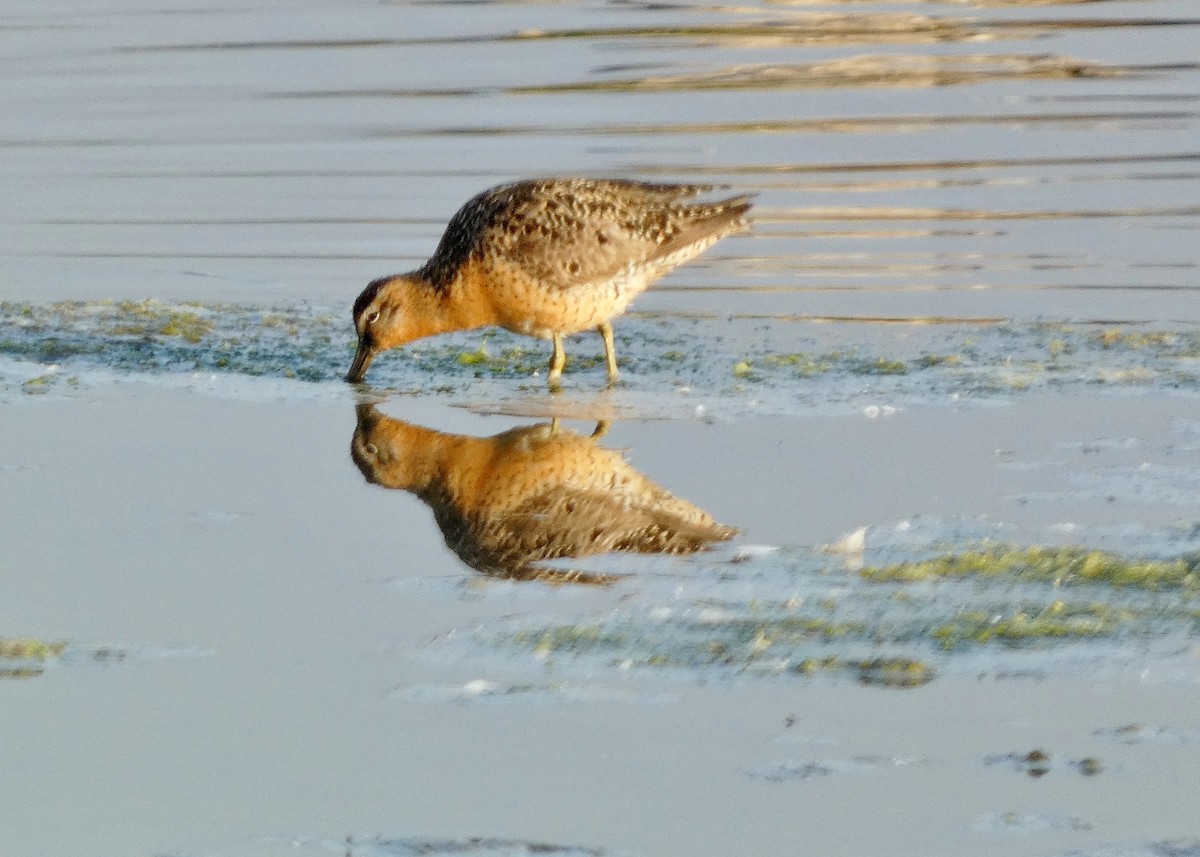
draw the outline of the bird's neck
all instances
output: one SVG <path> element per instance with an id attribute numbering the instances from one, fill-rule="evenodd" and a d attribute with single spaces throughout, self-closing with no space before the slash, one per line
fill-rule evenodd
<path id="1" fill-rule="evenodd" d="M 420 281 L 420 287 L 411 291 L 412 304 L 411 309 L 414 314 L 423 319 L 428 331 L 424 335 L 474 329 L 494 323 L 491 299 L 482 277 L 473 276 L 473 271 L 465 271 L 454 277 L 443 288 L 436 288 L 433 283 L 420 277 L 421 271 L 409 276 Z"/>

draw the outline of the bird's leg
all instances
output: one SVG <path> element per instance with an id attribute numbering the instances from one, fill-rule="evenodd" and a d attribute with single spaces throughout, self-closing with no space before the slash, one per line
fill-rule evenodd
<path id="1" fill-rule="evenodd" d="M 563 369 L 565 365 L 566 358 L 562 342 L 562 333 L 554 332 L 552 336 L 553 351 L 549 366 L 548 383 L 552 389 L 556 389 L 560 386 Z"/>
<path id="2" fill-rule="evenodd" d="M 617 381 L 619 375 L 615 353 L 613 330 L 610 323 L 604 322 L 599 325 L 597 329 L 603 339 L 607 369 L 607 376 L 608 384 L 611 385 Z"/>

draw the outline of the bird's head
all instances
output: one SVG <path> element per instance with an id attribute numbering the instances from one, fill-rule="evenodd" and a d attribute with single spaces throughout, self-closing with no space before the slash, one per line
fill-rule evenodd
<path id="1" fill-rule="evenodd" d="M 352 316 L 357 338 L 357 349 L 346 380 L 354 384 L 362 381 L 372 360 L 381 352 L 399 346 L 430 333 L 421 329 L 421 312 L 414 312 L 414 294 L 423 285 L 409 275 L 396 275 L 378 279 L 370 283 L 357 298 L 354 304 Z"/>

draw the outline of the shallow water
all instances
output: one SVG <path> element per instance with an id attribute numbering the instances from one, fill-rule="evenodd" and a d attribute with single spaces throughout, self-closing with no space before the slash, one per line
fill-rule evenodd
<path id="1" fill-rule="evenodd" d="M 0 248 L 0 642 L 25 635 L 66 646 L 0 645 L 4 768 L 0 839 L 13 854 L 795 854 L 1198 854 L 1193 806 L 1199 753 L 1196 558 L 1200 545 L 1200 342 L 1197 9 L 1191 0 L 989 2 L 541 3 L 104 3 L 11 3 L 0 16 L 0 173 L 5 191 Z M 483 186 L 545 172 L 714 182 L 757 194 L 756 225 L 664 279 L 616 327 L 623 384 L 605 391 L 596 337 L 573 339 L 564 393 L 544 392 L 545 343 L 475 331 L 420 343 L 377 360 L 365 391 L 341 383 L 352 352 L 349 303 L 369 278 L 420 264 L 455 208 Z M 642 513 L 663 529 L 705 514 L 742 532 L 704 553 L 548 557 L 504 532 L 554 533 L 512 521 L 594 503 L 598 478 L 641 486 Z M 957 563 L 979 550 L 983 571 L 946 579 L 894 576 Z M 465 490 L 476 472 L 503 473 L 508 493 Z M 369 413 L 382 414 L 395 435 L 363 434 Z"/>
<path id="2" fill-rule="evenodd" d="M 643 298 L 640 309 L 795 316 L 1044 318 L 1195 321 L 1197 159 L 1196 9 L 1189 0 L 1085 3 L 774 3 L 739 7 L 633 3 L 588 5 L 372 3 L 330 9 L 323 2 L 175 8 L 158 4 L 29 4 L 6 13 L 3 47 L 9 82 L 5 89 L 5 297 L 39 301 L 70 297 L 347 302 L 369 278 L 425 259 L 450 213 L 482 186 L 534 173 L 582 173 L 725 182 L 760 194 L 754 234 L 726 242 Z"/>
<path id="3" fill-rule="evenodd" d="M 276 854 L 298 848 L 372 854 L 378 840 L 430 839 L 450 854 L 470 836 L 575 847 L 601 848 L 607 853 L 721 853 L 745 845 L 767 853 L 790 853 L 798 836 L 833 854 L 870 846 L 896 853 L 1033 853 L 1110 841 L 1151 843 L 1187 834 L 1197 751 L 1195 639 L 1181 592 L 1013 582 L 897 586 L 858 579 L 853 568 L 987 537 L 1036 542 L 1072 541 L 1169 556 L 1195 550 L 1196 530 L 1178 527 L 1179 509 L 1147 497 L 1030 497 L 1093 472 L 1095 457 L 1119 473 L 1137 442 L 1141 459 L 1171 462 L 1193 432 L 1188 399 L 1077 398 L 1031 398 L 1010 407 L 707 423 L 696 421 L 614 422 L 601 444 L 627 452 L 633 468 L 745 533 L 740 542 L 696 558 L 609 556 L 589 568 L 621 578 L 605 586 L 527 584 L 476 573 L 451 553 L 426 501 L 367 484 L 348 454 L 357 423 L 354 402 L 195 395 L 128 380 L 100 395 L 22 400 L 0 421 L 5 565 L 13 574 L 3 605 L 4 626 L 43 638 L 68 637 L 67 651 L 21 682 L 0 682 L 5 716 L 24 725 L 4 738 L 4 755 L 22 787 L 0 809 L 6 839 L 23 852 Z M 1108 604 L 1132 617 L 1118 633 L 1030 646 L 978 643 L 943 652 L 922 629 L 980 606 L 1009 616 L 1015 604 Z M 440 431 L 483 437 L 528 421 L 478 415 L 425 396 L 387 402 L 384 409 Z M 880 656 L 918 658 L 936 671 L 933 680 L 909 691 L 863 681 L 850 659 Z M 1043 779 L 986 760 L 1041 748 L 1056 764 Z M 869 522 L 862 555 L 823 551 L 829 537 Z M 933 438 L 943 452 L 936 465 L 908 465 L 915 438 Z M 1091 433 L 1097 413 L 1111 414 L 1110 436 Z M 657 810 L 664 793 L 688 798 L 671 813 Z M 1104 771 L 1086 777 L 1075 766 L 1094 756 Z M 803 475 L 762 497 L 781 471 Z M 1040 825 L 1059 816 L 1084 819 L 1086 826 Z M 885 845 L 893 830 L 907 837 L 904 848 Z M 1030 831 L 1014 841 L 1015 811 Z"/>

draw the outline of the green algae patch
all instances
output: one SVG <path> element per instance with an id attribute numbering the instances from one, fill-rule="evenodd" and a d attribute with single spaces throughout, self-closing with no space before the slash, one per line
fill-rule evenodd
<path id="1" fill-rule="evenodd" d="M 1006 370 L 998 372 L 993 376 L 984 379 L 978 386 L 979 392 L 988 393 L 998 393 L 1002 394 L 1024 392 L 1033 388 L 1041 377 L 1044 368 L 1036 365 L 1027 365 L 1023 371 L 1014 371 Z"/>
<path id="2" fill-rule="evenodd" d="M 0 679 L 24 679 L 36 677 L 43 673 L 45 662 L 60 656 L 67 646 L 66 641 L 48 641 L 27 637 L 0 637 Z"/>
<path id="3" fill-rule="evenodd" d="M 865 360 L 852 365 L 851 372 L 862 375 L 904 375 L 908 373 L 909 367 L 905 361 L 880 357 L 872 360 Z"/>
<path id="4" fill-rule="evenodd" d="M 1154 358 L 1176 361 L 1200 359 L 1200 334 L 1193 330 L 1184 331 L 1172 330 L 1139 330 L 1131 331 L 1120 328 L 1106 328 L 1088 335 L 1087 344 L 1093 347 L 1098 346 L 1101 352 L 1118 353 L 1125 352 L 1135 355 L 1145 355 Z"/>
<path id="5" fill-rule="evenodd" d="M 53 309 L 64 318 L 91 316 L 97 318 L 102 329 L 110 335 L 141 337 L 176 337 L 196 345 L 215 330 L 215 322 L 197 310 L 203 309 L 197 304 L 175 305 L 152 299 L 141 301 L 98 302 L 93 304 L 68 302 L 53 305 Z"/>
<path id="6" fill-rule="evenodd" d="M 548 370 L 550 350 L 545 347 L 512 344 L 489 348 L 490 334 L 483 337 L 477 349 L 471 349 L 433 344 L 411 349 L 410 353 L 423 371 L 435 376 L 455 374 L 462 378 L 462 369 L 468 370 L 474 378 L 482 379 L 487 378 L 505 379 L 535 377 Z M 604 355 L 575 355 L 568 352 L 564 371 L 567 375 L 589 372 L 604 363 Z M 500 332 L 496 337 L 502 344 L 510 337 Z M 445 392 L 459 392 L 455 387 L 446 387 Z"/>
<path id="7" fill-rule="evenodd" d="M 40 395 L 47 392 L 51 383 L 54 378 L 54 374 L 43 374 L 27 380 L 22 383 L 21 388 L 24 393 L 31 395 Z"/>
<path id="8" fill-rule="evenodd" d="M 1160 374 L 1145 367 L 1132 367 L 1127 369 L 1113 370 L 1102 369 L 1097 371 L 1097 382 L 1117 386 L 1149 386 L 1161 378 Z"/>
<path id="9" fill-rule="evenodd" d="M 900 657 L 881 657 L 858 662 L 856 666 L 860 683 L 870 685 L 897 688 L 905 688 L 920 687 L 932 681 L 937 671 L 930 665 L 918 660 Z"/>
<path id="10" fill-rule="evenodd" d="M 456 362 L 463 366 L 480 366 L 485 365 L 493 359 L 487 349 L 487 336 L 483 337 L 477 350 L 471 351 L 463 351 L 459 352 L 456 358 Z"/>
<path id="11" fill-rule="evenodd" d="M 1105 604 L 1068 604 L 1062 601 L 1055 601 L 1043 607 L 1026 606 L 1004 613 L 975 610 L 963 611 L 950 621 L 932 628 L 929 636 L 948 651 L 968 645 L 999 644 L 1017 646 L 1059 641 L 1080 640 L 1110 637 L 1147 618 L 1145 611 L 1115 607 Z"/>
<path id="12" fill-rule="evenodd" d="M 962 365 L 963 361 L 961 356 L 952 354 L 946 355 L 940 354 L 928 353 L 920 357 L 914 364 L 919 368 L 928 369 L 940 366 L 945 366 L 949 367 Z"/>
<path id="13" fill-rule="evenodd" d="M 1050 361 L 1056 361 L 1065 355 L 1074 353 L 1074 349 L 1069 341 L 1062 339 L 1051 339 L 1047 345 Z"/>
<path id="14" fill-rule="evenodd" d="M 523 378 L 532 376 L 546 370 L 549 359 L 549 351 L 541 348 L 512 345 L 497 348 L 489 347 L 489 337 L 484 336 L 476 349 L 466 349 L 456 346 L 433 343 L 407 350 L 422 372 L 433 377 L 455 376 L 462 378 L 464 369 L 474 378 Z M 576 358 L 568 355 L 566 372 L 570 373 L 595 365 L 601 358 Z M 457 392 L 453 386 L 445 388 L 450 392 Z"/>
<path id="15" fill-rule="evenodd" d="M 929 683 L 936 677 L 936 669 L 923 661 L 902 657 L 881 657 L 866 659 L 846 658 L 834 655 L 817 658 L 806 658 L 794 666 L 792 671 L 798 674 L 808 676 L 823 674 L 846 674 L 856 677 L 859 682 L 865 685 L 895 688 L 910 688 L 919 687 Z"/>
<path id="16" fill-rule="evenodd" d="M 66 648 L 66 641 L 45 641 L 37 638 L 21 637 L 0 637 L 0 659 L 9 660 L 30 660 L 43 661 L 58 657 Z"/>
<path id="17" fill-rule="evenodd" d="M 701 677 L 719 675 L 831 678 L 884 688 L 916 688 L 963 667 L 976 671 L 977 658 L 997 671 L 1045 668 L 1065 660 L 1111 652 L 1115 664 L 1128 652 L 1184 645 L 1200 631 L 1200 612 L 1192 598 L 1197 558 L 1185 554 L 1177 559 L 1135 559 L 1078 547 L 1018 547 L 984 542 L 986 547 L 858 571 L 829 567 L 827 557 L 796 553 L 785 579 L 789 597 L 767 597 L 761 580 L 738 597 L 704 596 L 666 606 L 622 610 L 576 622 L 537 621 L 508 628 L 481 628 L 474 639 L 492 648 L 531 655 L 552 669 L 572 660 L 595 666 L 679 671 Z"/>
<path id="18" fill-rule="evenodd" d="M 798 616 L 754 617 L 739 613 L 718 620 L 644 623 L 631 618 L 626 621 L 553 625 L 503 632 L 491 642 L 523 650 L 549 662 L 557 656 L 596 658 L 614 667 L 693 670 L 703 673 L 716 669 L 741 674 L 849 677 L 865 685 L 897 688 L 922 687 L 938 675 L 934 666 L 922 660 L 901 656 L 854 657 L 830 651 L 831 646 L 843 645 L 862 646 L 877 631 L 867 623 Z"/>
<path id="19" fill-rule="evenodd" d="M 1049 389 L 1200 390 L 1200 331 L 1185 329 L 1039 324 L 969 328 L 970 337 L 910 330 L 903 343 L 881 346 L 877 334 L 838 337 L 839 348 L 824 348 L 826 337 L 812 335 L 810 350 L 776 351 L 768 347 L 769 337 L 756 346 L 740 345 L 734 354 L 711 345 L 725 337 L 723 321 L 633 315 L 618 326 L 620 360 L 626 384 L 653 392 L 685 386 L 736 402 L 743 393 L 769 388 L 774 394 L 767 407 L 806 413 L 811 405 L 846 403 L 846 377 L 867 379 L 870 395 L 925 402 L 957 394 L 975 399 Z M 33 362 L 142 373 L 204 372 L 326 381 L 342 379 L 355 343 L 343 306 L 252 306 L 213 302 L 148 300 L 0 302 L 0 356 Z M 399 349 L 373 366 L 371 382 L 429 395 L 477 395 L 474 379 L 526 382 L 541 390 L 550 350 L 544 345 L 502 330 L 491 330 L 481 344 L 479 334 L 439 337 Z M 570 345 L 567 371 L 589 385 L 603 369 L 603 360 L 592 340 L 583 349 Z M 59 381 L 20 387 L 24 378 L 4 380 L 0 394 L 56 392 Z"/>
<path id="20" fill-rule="evenodd" d="M 489 357 L 482 347 L 477 351 L 460 353 L 457 358 L 458 363 L 465 366 L 474 366 L 487 363 Z"/>
<path id="21" fill-rule="evenodd" d="M 253 376 L 272 375 L 316 381 L 340 377 L 349 363 L 340 347 L 349 334 L 344 324 L 308 306 L 274 309 L 214 303 L 143 300 L 64 301 L 42 304 L 0 303 L 0 355 L 47 364 L 80 364 L 132 372 L 195 371 L 233 372 Z M 23 392 L 38 392 L 28 386 Z"/>
<path id="22" fill-rule="evenodd" d="M 170 314 L 158 330 L 159 334 L 163 336 L 176 336 L 194 344 L 198 343 L 206 336 L 212 333 L 215 325 L 209 320 L 193 312 L 176 312 Z"/>
<path id="23" fill-rule="evenodd" d="M 1120 588 L 1135 588 L 1148 591 L 1181 590 L 1190 593 L 1200 590 L 1200 576 L 1197 572 L 1199 558 L 1149 559 L 1127 558 L 1114 553 L 1075 546 L 1056 547 L 1036 546 L 1023 547 L 998 545 L 979 550 L 949 553 L 923 560 L 863 568 L 860 572 L 861 577 L 871 581 L 908 583 L 944 579 L 983 578 L 1008 578 L 1021 581 L 1049 583 L 1056 586 L 1096 584 Z"/>
<path id="24" fill-rule="evenodd" d="M 901 376 L 909 374 L 910 366 L 905 360 L 886 357 L 869 357 L 861 355 L 856 348 L 845 351 L 839 350 L 821 354 L 809 354 L 801 352 L 783 353 L 768 353 L 759 358 L 748 358 L 735 365 L 734 374 L 738 377 L 738 368 L 743 366 L 746 376 L 752 371 L 752 360 L 758 360 L 765 368 L 776 371 L 790 369 L 792 375 L 799 378 L 814 378 L 839 369 L 857 375 L 884 376 Z"/>
<path id="25" fill-rule="evenodd" d="M 517 631 L 512 637 L 512 642 L 521 648 L 527 648 L 536 654 L 542 656 L 553 654 L 579 654 L 597 650 L 617 648 L 624 644 L 624 635 L 607 631 L 597 624 L 579 624 L 554 626 L 541 629 Z"/>
<path id="26" fill-rule="evenodd" d="M 749 617 L 730 617 L 712 625 L 737 642 L 750 645 L 754 651 L 760 652 L 777 643 L 790 644 L 817 639 L 826 641 L 850 637 L 860 637 L 868 632 L 867 623 L 859 621 L 837 621 L 822 617 L 811 617 L 799 615 L 786 615 L 766 618 Z"/>
<path id="27" fill-rule="evenodd" d="M 491 642 L 529 652 L 539 658 L 564 657 L 599 657 L 611 666 L 705 670 L 716 668 L 763 674 L 821 671 L 800 669 L 797 663 L 821 664 L 821 657 L 802 658 L 808 652 L 837 643 L 857 643 L 870 636 L 871 630 L 867 623 L 797 615 L 755 615 L 758 611 L 752 606 L 748 613 L 740 611 L 716 618 L 695 620 L 641 621 L 631 617 L 623 621 L 552 625 L 501 632 Z M 837 672 L 850 672 L 867 683 L 916 686 L 913 676 L 920 672 L 901 665 L 911 663 L 899 658 L 892 662 L 878 660 L 839 660 Z M 926 681 L 934 674 L 928 669 Z"/>
<path id="28" fill-rule="evenodd" d="M 1173 348 L 1179 343 L 1180 338 L 1179 334 L 1169 331 L 1148 331 L 1128 332 L 1118 328 L 1108 328 L 1092 335 L 1092 339 L 1099 342 L 1102 348 L 1107 349 L 1122 348 L 1137 349 L 1154 348 L 1158 349 Z"/>
<path id="29" fill-rule="evenodd" d="M 839 355 L 819 356 L 797 352 L 782 354 L 767 354 L 761 359 L 764 365 L 773 368 L 782 368 L 791 369 L 794 375 L 801 378 L 810 378 L 819 376 L 831 371 L 835 366 Z"/>

